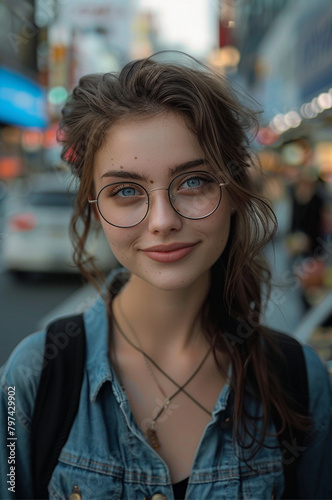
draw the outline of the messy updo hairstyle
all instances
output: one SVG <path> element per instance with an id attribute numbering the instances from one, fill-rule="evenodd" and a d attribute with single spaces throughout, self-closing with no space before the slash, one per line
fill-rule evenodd
<path id="1" fill-rule="evenodd" d="M 248 97 L 240 102 L 226 78 L 188 57 L 191 64 L 160 62 L 154 56 L 128 63 L 119 74 L 93 74 L 82 77 L 64 106 L 59 136 L 63 146 L 62 156 L 70 165 L 79 182 L 75 211 L 71 223 L 71 232 L 75 250 L 74 255 L 75 263 L 84 276 L 95 283 L 101 275 L 85 248 L 93 217 L 88 200 L 89 195 L 95 196 L 93 181 L 94 155 L 103 144 L 106 133 L 112 126 L 137 117 L 149 117 L 165 112 L 176 113 L 184 119 L 186 124 L 196 137 L 210 167 L 227 185 L 227 190 L 235 210 L 232 216 L 229 240 L 223 254 L 212 268 L 210 292 L 202 313 L 203 328 L 214 350 L 228 352 L 232 366 L 232 382 L 234 397 L 234 428 L 239 442 L 244 432 L 236 432 L 239 427 L 256 442 L 263 442 L 271 415 L 277 410 L 282 428 L 305 428 L 306 422 L 290 405 L 282 391 L 277 374 L 264 351 L 265 344 L 277 351 L 271 336 L 260 324 L 263 300 L 262 287 L 268 289 L 270 273 L 260 253 L 274 235 L 277 225 L 275 216 L 268 202 L 257 192 L 255 181 L 257 162 L 250 145 L 258 126 L 257 113 Z M 245 389 L 249 379 L 262 403 L 264 415 L 263 435 L 258 439 L 245 408 Z"/>

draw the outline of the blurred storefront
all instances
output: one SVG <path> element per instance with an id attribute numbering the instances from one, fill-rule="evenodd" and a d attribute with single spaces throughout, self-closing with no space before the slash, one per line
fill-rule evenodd
<path id="1" fill-rule="evenodd" d="M 10 179 L 24 174 L 26 169 L 37 167 L 41 160 L 40 152 L 43 146 L 43 134 L 49 124 L 47 108 L 46 90 L 35 81 L 16 71 L 4 66 L 0 66 L 0 179 Z"/>
<path id="2" fill-rule="evenodd" d="M 259 148 L 265 150 L 265 155 L 279 153 L 279 164 L 293 168 L 294 177 L 298 167 L 313 168 L 325 182 L 330 183 L 332 176 L 332 3 L 328 0 L 276 0 L 272 1 L 260 0 L 253 0 L 249 2 L 236 2 L 236 39 L 241 55 L 239 71 L 250 90 L 262 105 L 264 112 L 261 118 L 261 129 L 258 138 Z M 306 144 L 307 151 L 304 156 L 302 145 Z"/>
<path id="3" fill-rule="evenodd" d="M 14 0 L 10 2 L 0 2 L 0 9 L 0 142 L 0 180 L 8 180 L 24 174 L 27 166 L 24 151 L 24 141 L 22 141 L 25 131 L 30 130 L 37 134 L 48 126 L 46 91 L 38 82 L 37 50 L 39 31 L 34 21 L 35 5 L 33 0 L 18 1 Z"/>

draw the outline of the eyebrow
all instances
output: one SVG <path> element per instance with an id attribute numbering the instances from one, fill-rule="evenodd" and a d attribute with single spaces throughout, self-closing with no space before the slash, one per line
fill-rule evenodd
<path id="1" fill-rule="evenodd" d="M 115 177 L 123 179 L 129 179 L 139 181 L 143 181 L 147 182 L 148 180 L 146 175 L 131 171 L 119 170 L 108 170 L 100 177 L 102 178 Z M 195 168 L 196 167 L 205 165 L 208 162 L 202 158 L 197 159 L 191 160 L 172 166 L 168 168 L 169 175 L 172 176 L 179 174 L 186 171 L 191 168 Z"/>

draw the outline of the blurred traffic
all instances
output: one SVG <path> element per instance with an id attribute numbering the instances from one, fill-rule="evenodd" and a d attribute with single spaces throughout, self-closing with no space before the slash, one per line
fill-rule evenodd
<path id="1" fill-rule="evenodd" d="M 56 174 L 42 174 L 30 176 L 27 183 L 20 187 L 16 186 L 15 194 L 7 197 L 4 204 L 3 217 L 3 227 L 4 235 L 2 251 L 2 259 L 3 270 L 21 277 L 25 272 L 78 272 L 72 261 L 73 250 L 69 236 L 69 228 L 74 206 L 75 196 L 74 180 L 64 173 L 60 172 Z M 101 270 L 107 272 L 116 266 L 117 262 L 111 253 L 106 239 L 103 232 L 99 230 L 99 226 L 95 224 L 94 231 L 91 231 L 87 245 L 87 249 L 91 256 L 95 257 Z"/>
<path id="2" fill-rule="evenodd" d="M 30 277 L 41 272 L 45 275 L 45 288 L 61 286 L 77 272 L 72 261 L 68 228 L 76 185 L 70 182 L 68 167 L 60 161 L 60 148 L 56 137 L 63 104 L 80 77 L 86 73 L 116 71 L 127 61 L 169 49 L 186 52 L 209 64 L 232 81 L 243 100 L 247 91 L 256 98 L 262 109 L 258 132 L 252 146 L 264 174 L 257 176 L 257 189 L 265 195 L 278 217 L 279 229 L 274 241 L 265 251 L 271 265 L 274 284 L 265 315 L 265 323 L 297 336 L 317 347 L 326 361 L 332 360 L 332 30 L 332 3 L 328 0 L 204 0 L 185 2 L 154 0 L 68 0 L 61 2 L 54 0 L 21 0 L 11 3 L 0 2 L 0 269 L 2 281 L 13 294 L 10 302 L 4 289 L 0 289 L 4 296 L 2 314 L 2 338 L 10 336 L 19 293 L 12 276 Z M 90 250 L 106 273 L 117 264 L 103 236 L 97 228 L 90 241 Z M 74 309 L 85 302 L 80 288 L 78 298 L 63 296 L 63 311 L 69 302 Z M 48 304 L 41 315 L 61 312 L 61 304 Z M 38 324 L 34 322 L 25 330 L 17 323 L 23 337 Z M 168 53 L 158 56 L 177 59 L 179 55 Z M 60 282 L 54 279 L 57 273 L 62 273 Z"/>

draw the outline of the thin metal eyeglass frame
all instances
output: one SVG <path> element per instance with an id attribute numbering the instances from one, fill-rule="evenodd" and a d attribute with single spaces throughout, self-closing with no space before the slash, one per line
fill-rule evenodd
<path id="1" fill-rule="evenodd" d="M 227 185 L 227 183 L 220 183 L 216 176 L 210 172 L 202 171 L 189 171 L 178 175 L 171 180 L 169 186 L 166 188 L 154 188 L 148 191 L 142 185 L 135 182 L 128 181 L 111 183 L 103 187 L 99 192 L 96 199 L 92 200 L 88 199 L 88 203 L 92 204 L 96 203 L 99 212 L 102 218 L 110 225 L 114 227 L 121 228 L 125 229 L 137 226 L 139 224 L 147 217 L 150 207 L 150 198 L 149 193 L 160 190 L 164 190 L 168 192 L 168 198 L 171 206 L 176 213 L 183 218 L 191 220 L 200 220 L 208 217 L 214 213 L 218 208 L 221 202 L 222 196 L 222 187 Z M 192 174 L 199 174 L 210 175 L 216 182 L 218 186 L 220 191 L 219 200 L 215 208 L 211 212 L 206 215 L 199 217 L 189 217 L 181 214 L 174 206 L 171 199 L 170 190 L 173 182 L 180 177 L 183 177 Z M 124 184 L 126 183 L 140 187 L 146 193 L 147 197 L 147 209 L 145 215 L 137 222 L 128 226 L 120 226 L 112 223 L 107 220 L 102 213 L 99 206 L 99 197 L 102 191 L 110 186 L 120 184 Z"/>

